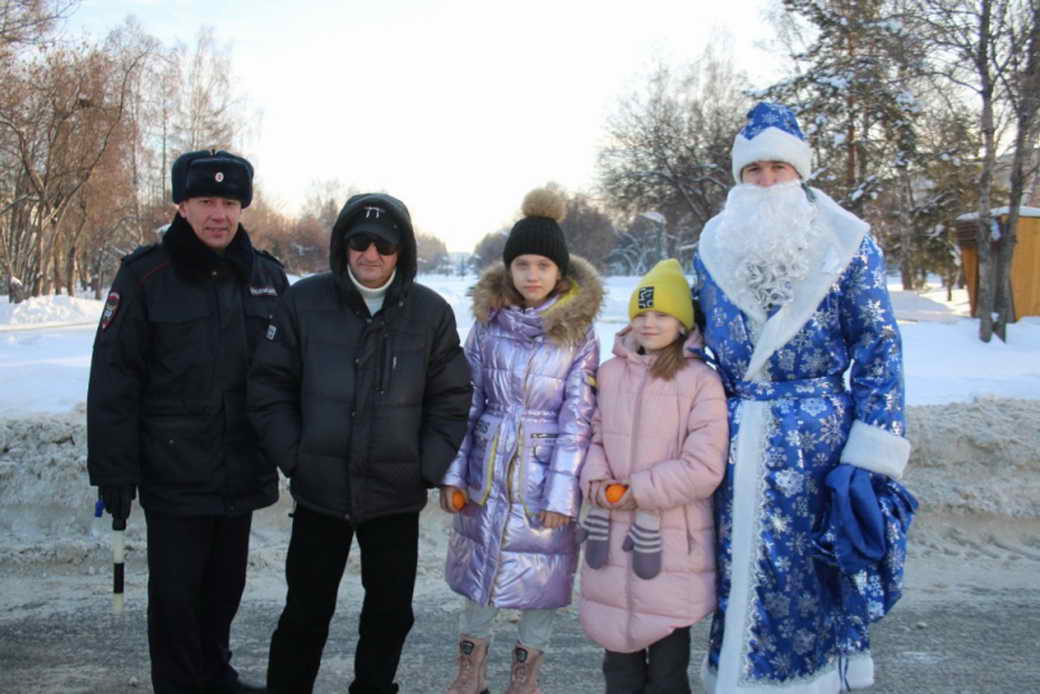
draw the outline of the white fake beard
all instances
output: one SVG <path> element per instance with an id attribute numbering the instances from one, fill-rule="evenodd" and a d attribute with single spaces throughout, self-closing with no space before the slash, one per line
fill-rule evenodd
<path id="1" fill-rule="evenodd" d="M 766 187 L 749 184 L 736 185 L 729 193 L 719 227 L 719 240 L 722 247 L 735 261 L 731 265 L 734 283 L 749 299 L 764 310 L 785 305 L 794 298 L 794 284 L 806 278 L 815 258 L 822 254 L 823 235 L 815 222 L 816 209 L 798 180 Z"/>

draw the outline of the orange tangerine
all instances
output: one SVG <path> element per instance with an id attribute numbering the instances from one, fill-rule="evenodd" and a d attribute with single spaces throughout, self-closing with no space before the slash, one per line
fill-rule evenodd
<path id="1" fill-rule="evenodd" d="M 624 495 L 628 488 L 625 484 L 615 483 L 607 486 L 605 493 L 606 499 L 611 503 L 617 503 Z"/>
<path id="2" fill-rule="evenodd" d="M 456 511 L 462 510 L 466 503 L 466 499 L 464 494 L 459 490 L 453 490 L 451 497 L 451 507 Z"/>

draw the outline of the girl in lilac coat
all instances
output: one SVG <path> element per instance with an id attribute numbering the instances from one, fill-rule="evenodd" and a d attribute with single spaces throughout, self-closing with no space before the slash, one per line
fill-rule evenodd
<path id="1" fill-rule="evenodd" d="M 719 376 L 698 357 L 702 339 L 695 326 L 689 287 L 676 259 L 659 262 L 641 281 L 631 296 L 629 307 L 630 325 L 617 335 L 613 358 L 600 368 L 592 444 L 579 480 L 590 509 L 582 523 L 586 536 L 581 588 L 580 620 L 588 636 L 606 649 L 603 665 L 607 694 L 639 692 L 649 694 L 691 692 L 687 674 L 690 657 L 690 626 L 712 612 L 715 606 L 715 574 L 712 496 L 724 474 L 728 441 L 726 400 Z M 617 501 L 606 490 L 616 484 L 625 485 L 624 495 Z"/>
<path id="2" fill-rule="evenodd" d="M 519 641 L 514 648 L 509 694 L 538 694 L 537 674 L 550 638 L 555 610 L 570 603 L 578 553 L 575 523 L 579 508 L 578 474 L 588 447 L 594 403 L 592 387 L 600 355 L 593 325 L 604 295 L 598 275 L 588 261 L 569 255 L 559 223 L 566 208 L 562 198 L 548 190 L 529 192 L 523 207 L 525 216 L 513 227 L 503 253 L 503 262 L 485 272 L 472 292 L 476 321 L 464 346 L 475 386 L 467 433 L 457 456 L 443 480 L 441 503 L 445 510 L 456 514 L 446 562 L 446 578 L 451 588 L 465 598 L 460 624 L 458 674 L 448 694 L 479 694 L 487 691 L 486 664 L 493 620 L 500 608 L 520 608 Z M 451 503 L 454 496 L 467 502 L 458 512 Z"/>

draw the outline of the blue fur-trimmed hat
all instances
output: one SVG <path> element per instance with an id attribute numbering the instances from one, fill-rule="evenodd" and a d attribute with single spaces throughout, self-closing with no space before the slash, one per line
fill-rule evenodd
<path id="1" fill-rule="evenodd" d="M 793 112 L 788 107 L 778 104 L 761 102 L 748 112 L 746 125 L 735 137 L 731 154 L 733 178 L 739 183 L 742 169 L 755 161 L 780 161 L 791 165 L 797 172 L 802 180 L 807 180 L 811 172 L 811 150 Z"/>
<path id="2" fill-rule="evenodd" d="M 244 158 L 222 150 L 209 149 L 185 153 L 178 157 L 172 168 L 171 181 L 173 202 L 176 204 L 193 197 L 218 197 L 239 200 L 243 209 L 250 205 L 252 197 L 253 168 L 249 161 Z"/>

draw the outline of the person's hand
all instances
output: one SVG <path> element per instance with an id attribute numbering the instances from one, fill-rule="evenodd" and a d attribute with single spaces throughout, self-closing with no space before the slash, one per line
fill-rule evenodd
<path id="1" fill-rule="evenodd" d="M 112 516 L 114 520 L 125 522 L 131 511 L 131 504 L 136 495 L 135 485 L 127 484 L 123 485 L 103 485 L 99 487 L 99 495 L 106 509 Z"/>
<path id="2" fill-rule="evenodd" d="M 452 486 L 442 486 L 440 489 L 440 506 L 445 512 L 454 514 L 459 512 L 468 502 L 468 496 L 465 490 Z M 462 499 L 462 505 L 457 504 L 458 499 Z"/>
<path id="3" fill-rule="evenodd" d="M 572 519 L 566 515 L 551 511 L 541 511 L 538 515 L 540 521 L 543 526 L 550 529 L 555 529 L 560 528 L 570 523 Z"/>
<path id="4" fill-rule="evenodd" d="M 609 480 L 594 480 L 589 482 L 589 492 L 587 500 L 595 506 L 603 508 L 608 508 L 605 496 L 605 490 L 609 483 Z"/>
<path id="5" fill-rule="evenodd" d="M 631 487 L 626 485 L 626 489 L 624 495 L 617 502 L 613 503 L 607 502 L 608 506 L 611 510 L 628 511 L 633 511 L 637 510 L 637 505 Z"/>
<path id="6" fill-rule="evenodd" d="M 635 498 L 630 486 L 625 482 L 613 479 L 606 480 L 598 480 L 599 486 L 595 491 L 596 495 L 596 504 L 601 507 L 611 510 L 626 511 L 633 511 L 637 509 Z M 606 493 L 608 488 L 613 485 L 619 485 L 625 487 L 624 495 L 620 499 L 615 502 L 610 501 L 607 497 Z"/>

